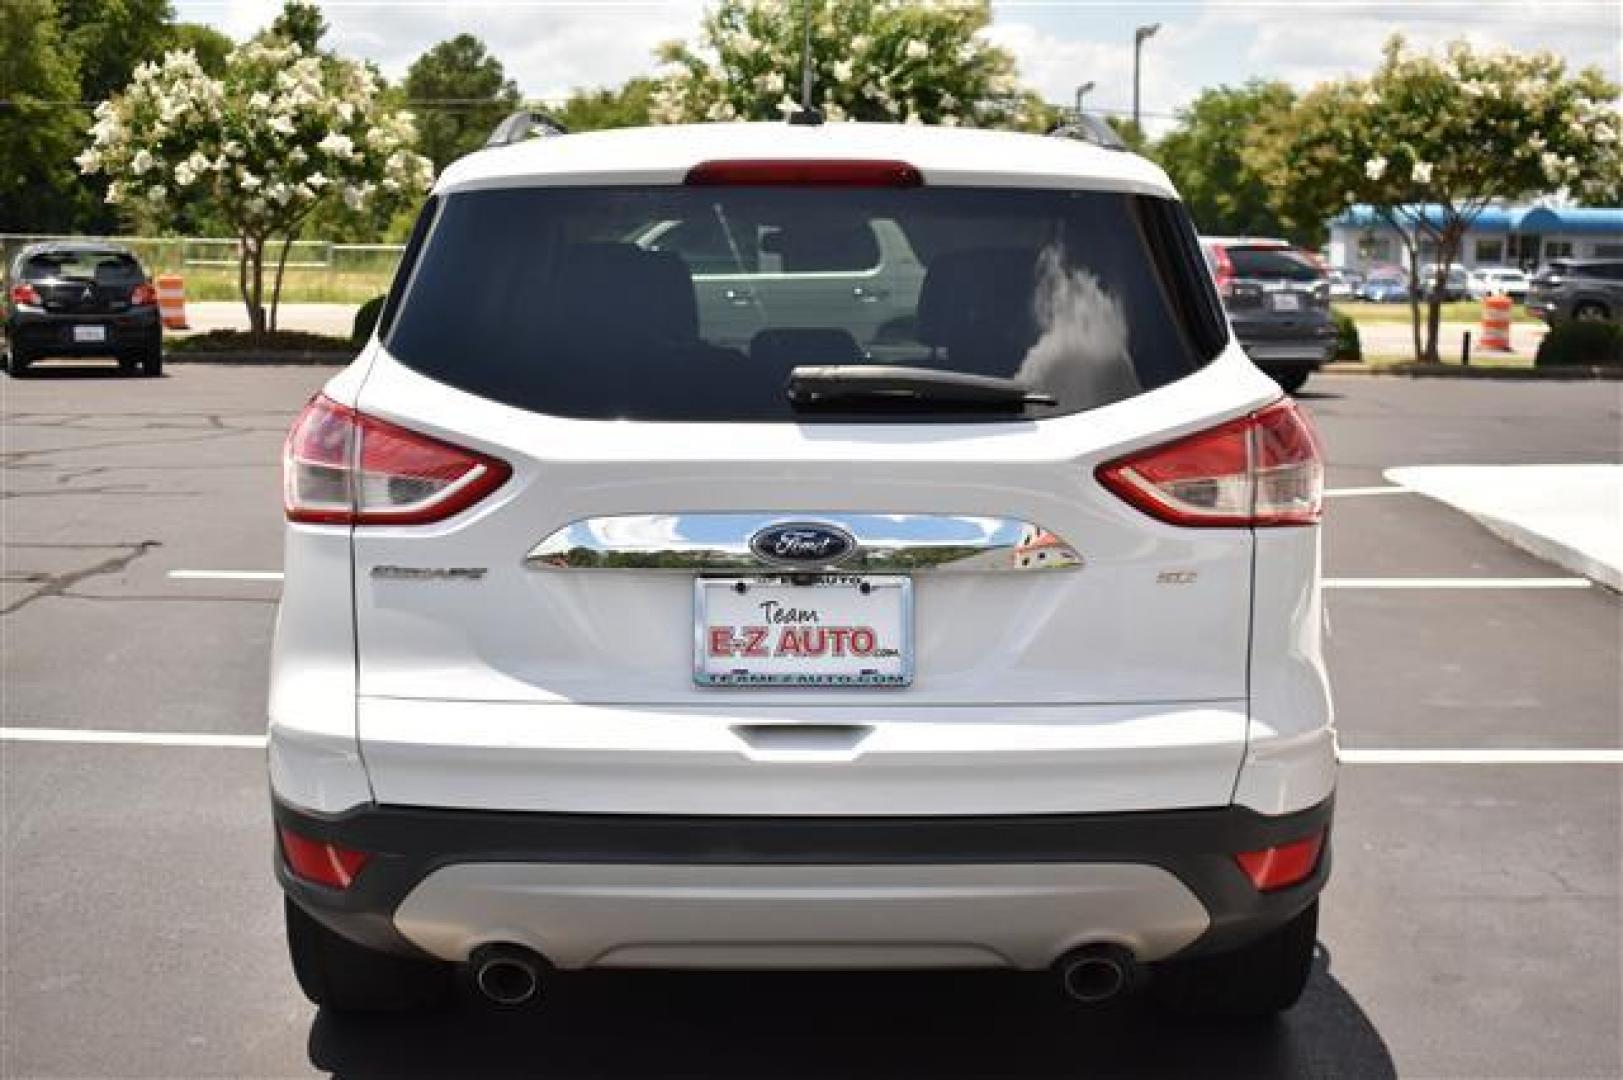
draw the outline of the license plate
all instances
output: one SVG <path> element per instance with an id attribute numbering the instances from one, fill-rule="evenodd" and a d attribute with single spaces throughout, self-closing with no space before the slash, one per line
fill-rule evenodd
<path id="1" fill-rule="evenodd" d="M 821 575 L 793 581 L 788 577 L 699 578 L 695 584 L 695 681 L 702 685 L 844 687 L 907 686 L 913 679 L 912 581 L 904 576 Z"/>
<path id="2" fill-rule="evenodd" d="M 1301 311 L 1301 297 L 1293 293 L 1276 293 L 1271 296 L 1272 309 L 1276 311 Z"/>
<path id="3" fill-rule="evenodd" d="M 97 325 L 76 325 L 71 328 L 74 343 L 101 343 L 107 340 L 107 332 L 105 327 Z"/>

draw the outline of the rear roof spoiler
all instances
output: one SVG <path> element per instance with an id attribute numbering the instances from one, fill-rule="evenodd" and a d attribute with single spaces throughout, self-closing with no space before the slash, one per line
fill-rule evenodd
<path id="1" fill-rule="evenodd" d="M 533 137 L 549 137 L 567 134 L 567 129 L 553 117 L 537 110 L 521 110 L 508 115 L 494 129 L 485 144 L 486 148 L 504 146 L 524 141 Z"/>

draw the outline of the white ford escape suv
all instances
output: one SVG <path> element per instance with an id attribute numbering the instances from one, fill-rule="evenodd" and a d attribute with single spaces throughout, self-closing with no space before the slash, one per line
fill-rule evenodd
<path id="1" fill-rule="evenodd" d="M 461 969 L 487 998 L 511 1005 L 540 999 L 553 972 L 595 967 L 1052 969 L 1073 997 L 1102 1002 L 1142 982 L 1175 1006 L 1265 1014 L 1293 1004 L 1309 971 L 1328 852 L 1336 752 L 1320 644 L 1320 452 L 1309 423 L 1233 342 L 1187 217 L 1162 171 L 1135 156 L 1073 139 L 918 127 L 760 124 L 662 128 L 540 138 L 474 153 L 446 170 L 416 227 L 372 343 L 300 416 L 285 446 L 286 568 L 269 705 L 271 777 L 292 962 L 308 996 L 338 1010 L 433 1002 Z"/>

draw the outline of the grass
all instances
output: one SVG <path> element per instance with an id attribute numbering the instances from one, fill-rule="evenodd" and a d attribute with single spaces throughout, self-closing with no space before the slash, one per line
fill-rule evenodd
<path id="1" fill-rule="evenodd" d="M 358 304 L 386 292 L 392 278 L 392 270 L 335 270 L 324 268 L 290 268 L 285 272 L 281 301 L 285 303 L 337 303 Z M 193 267 L 184 273 L 185 294 L 188 301 L 240 301 L 236 269 L 227 267 Z M 273 280 L 268 271 L 265 280 L 265 301 L 268 306 Z"/>
<path id="2" fill-rule="evenodd" d="M 1337 301 L 1332 306 L 1335 311 L 1345 314 L 1359 322 L 1409 323 L 1411 317 L 1408 303 L 1376 304 L 1378 303 Z M 1477 322 L 1481 320 L 1482 309 L 1480 301 L 1469 300 L 1443 303 L 1440 315 L 1443 322 Z M 1512 306 L 1511 317 L 1513 323 L 1539 323 L 1537 319 L 1520 306 Z M 1422 305 L 1421 316 L 1423 326 L 1427 311 Z"/>

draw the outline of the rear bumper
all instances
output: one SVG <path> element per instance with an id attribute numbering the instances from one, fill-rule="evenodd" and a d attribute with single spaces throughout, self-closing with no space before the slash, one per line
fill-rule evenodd
<path id="1" fill-rule="evenodd" d="M 141 307 L 118 313 L 96 314 L 77 314 L 14 310 L 6 320 L 6 334 L 10 343 L 40 357 L 69 356 L 101 356 L 130 351 L 161 348 L 162 330 L 157 307 Z M 73 327 L 103 327 L 107 338 L 102 342 L 75 342 Z"/>
<path id="2" fill-rule="evenodd" d="M 1333 807 L 1329 799 L 1305 811 L 1272 817 L 1241 807 L 1105 814 L 903 818 L 697 817 L 452 811 L 369 805 L 335 815 L 315 815 L 276 804 L 277 822 L 303 835 L 374 853 L 349 890 L 339 891 L 294 879 L 278 859 L 277 878 L 294 901 L 340 934 L 377 949 L 458 961 L 485 941 L 518 941 L 565 968 L 600 966 L 819 967 L 1046 966 L 1068 949 L 1098 940 L 1125 944 L 1147 962 L 1235 948 L 1290 920 L 1321 891 L 1331 865 L 1328 842 L 1313 875 L 1288 889 L 1259 894 L 1233 859 L 1234 853 L 1275 846 L 1328 829 Z"/>

